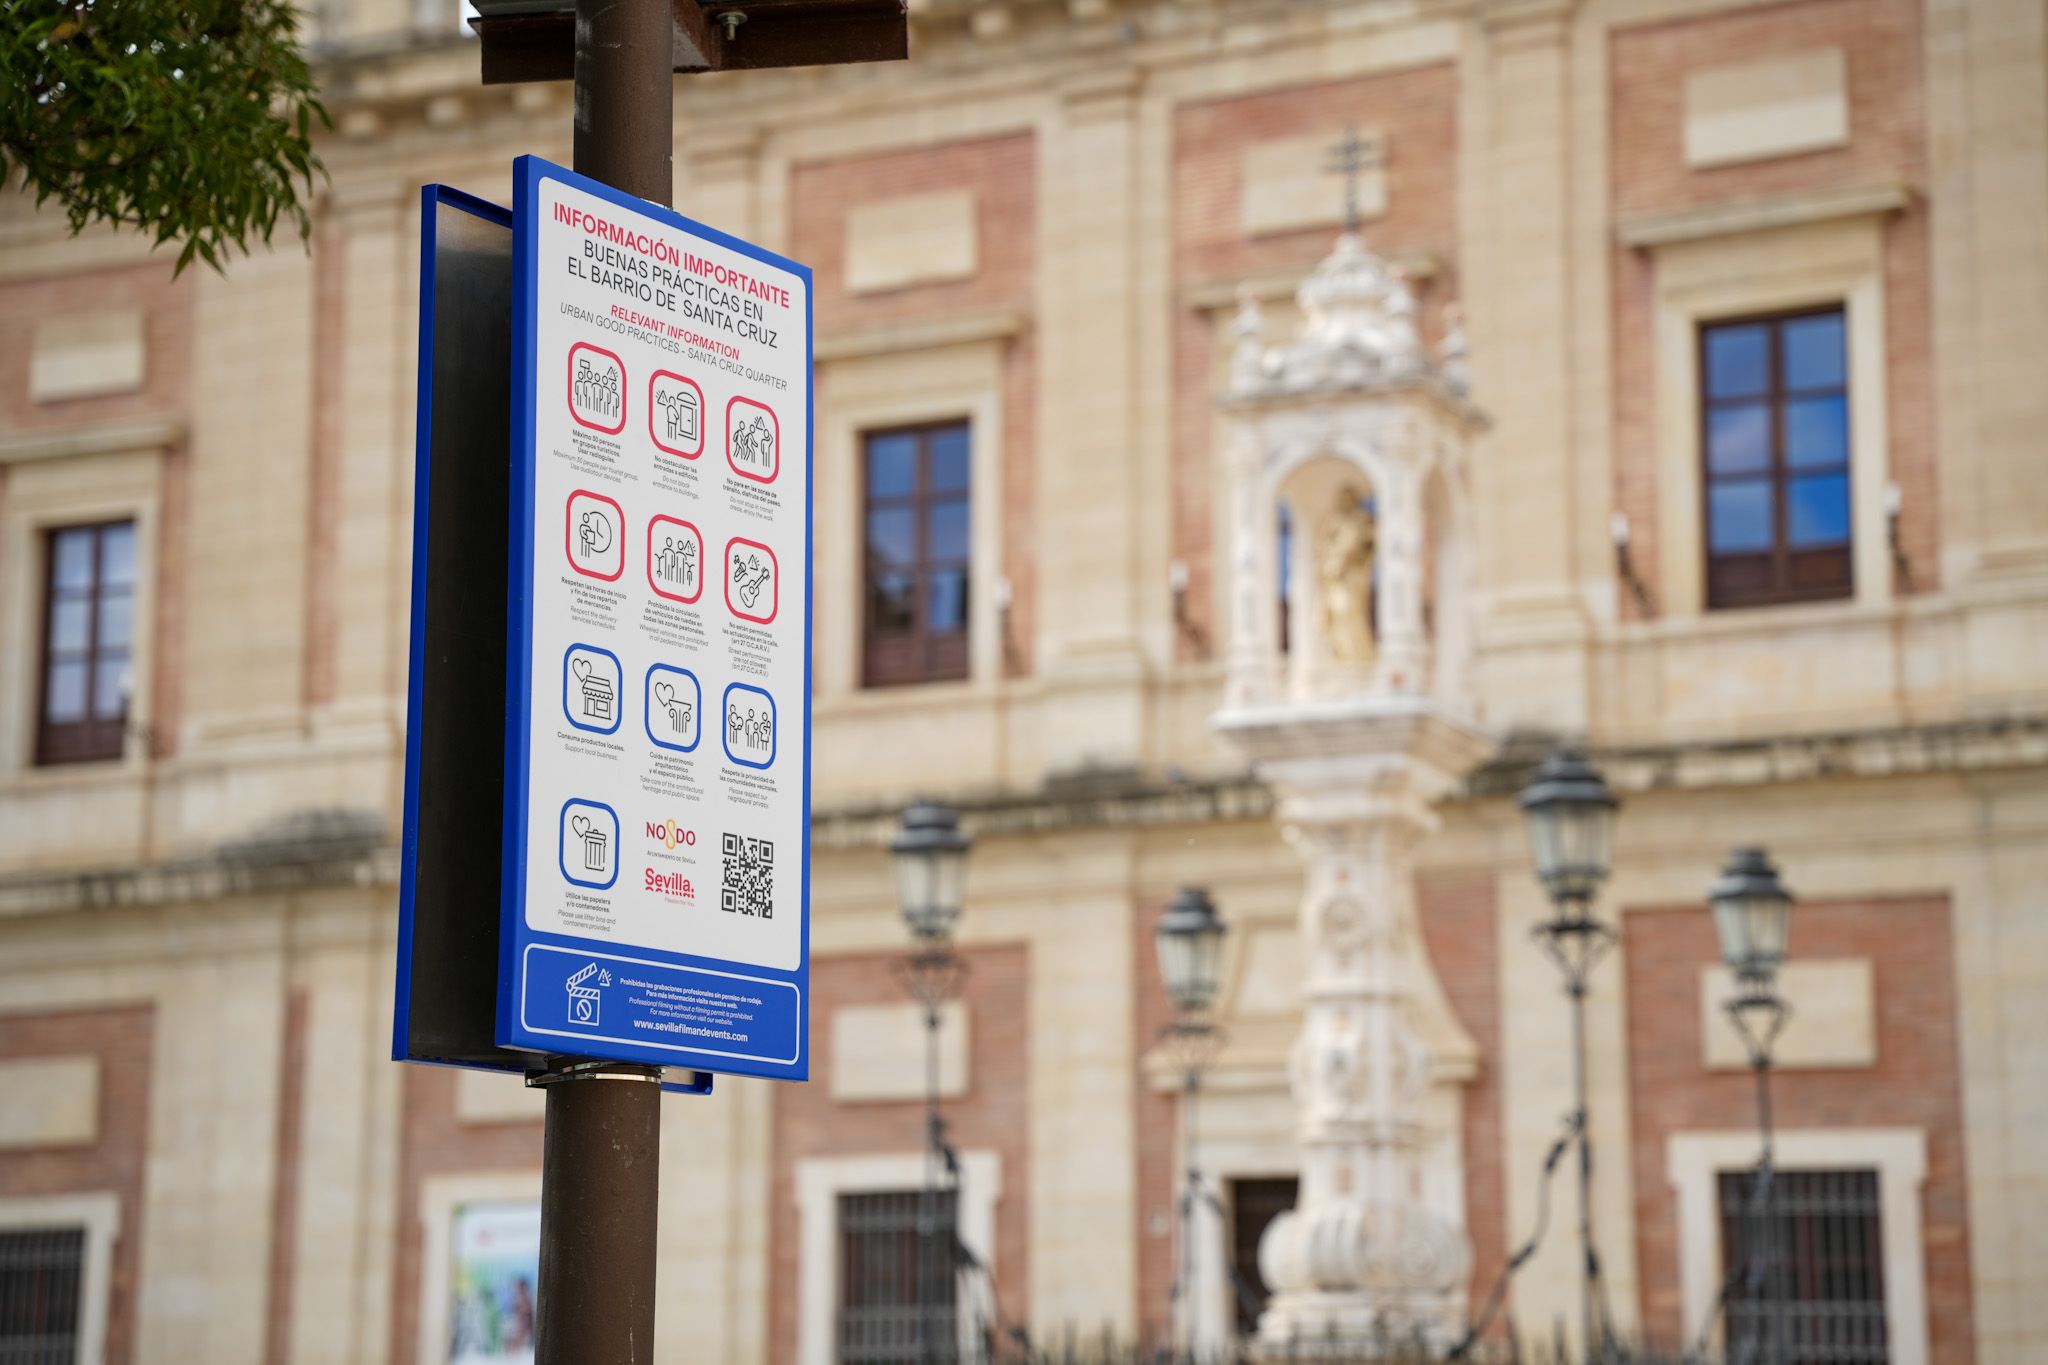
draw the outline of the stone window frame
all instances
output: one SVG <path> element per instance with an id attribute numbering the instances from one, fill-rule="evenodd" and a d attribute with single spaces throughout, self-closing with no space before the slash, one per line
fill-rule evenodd
<path id="1" fill-rule="evenodd" d="M 1926 1177 L 1926 1135 L 1921 1128 L 1797 1129 L 1774 1133 L 1774 1161 L 1778 1170 L 1833 1170 L 1860 1166 L 1878 1171 L 1888 1353 L 1892 1365 L 1928 1365 L 1929 1347 L 1921 1191 Z M 1673 1132 L 1667 1139 L 1667 1177 L 1676 1203 L 1676 1252 L 1681 1291 L 1682 1333 L 1688 1343 L 1699 1330 L 1719 1289 L 1722 1276 L 1721 1218 L 1717 1193 L 1719 1175 L 1753 1169 L 1760 1149 L 1758 1132 L 1750 1130 Z M 1723 1328 L 1717 1320 L 1708 1346 L 1718 1348 Z"/>
<path id="2" fill-rule="evenodd" d="M 0 464 L 8 467 L 7 496 L 0 514 L 0 783 L 92 781 L 110 774 L 130 777 L 149 759 L 156 656 L 155 622 L 162 585 L 159 576 L 163 463 L 174 434 L 152 428 L 33 439 L 0 447 Z M 135 586 L 130 647 L 133 684 L 121 757 L 106 762 L 36 765 L 36 743 L 42 690 L 44 581 L 48 532 L 69 526 L 124 520 L 135 523 Z"/>
<path id="3" fill-rule="evenodd" d="M 994 688 L 1004 681 L 1007 608 L 1000 595 L 1006 579 L 1003 510 L 1005 351 L 1011 337 L 1002 319 L 991 319 L 986 334 L 957 339 L 908 333 L 856 338 L 820 349 L 815 474 L 817 504 L 815 562 L 816 605 L 815 678 L 820 702 L 859 699 L 863 704 L 927 707 L 936 693 Z M 970 488 L 983 493 L 970 499 L 968 669 L 964 679 L 873 687 L 863 686 L 865 438 L 871 432 L 963 419 L 970 429 Z"/>
<path id="4" fill-rule="evenodd" d="M 796 1365 L 835 1365 L 839 1231 L 839 1195 L 920 1188 L 925 1180 L 926 1155 L 920 1151 L 840 1157 L 816 1157 L 799 1160 L 795 1168 L 796 1205 L 799 1214 Z M 961 1243 L 984 1265 L 995 1266 L 996 1207 L 1003 1191 L 1001 1155 L 983 1148 L 959 1152 L 961 1172 L 957 1206 Z M 994 1314 L 983 1285 L 969 1281 L 960 1298 L 959 1329 L 963 1356 L 974 1350 L 977 1319 Z"/>
<path id="5" fill-rule="evenodd" d="M 1708 607 L 1706 587 L 1701 331 L 1711 323 L 1839 305 L 1845 320 L 1850 435 L 1852 595 L 1806 605 L 1815 610 L 1886 606 L 1895 598 L 1886 522 L 1886 491 L 1890 481 L 1884 219 L 1897 205 L 1886 199 L 1850 204 L 1836 216 L 1832 205 L 1811 206 L 1812 218 L 1775 221 L 1658 225 L 1639 236 L 1624 225 L 1623 243 L 1651 250 L 1658 550 L 1655 581 L 1667 619 L 1752 618 L 1759 612 L 1779 614 L 1788 624 L 1808 618 L 1781 605 Z"/>
<path id="6" fill-rule="evenodd" d="M 45 1227 L 81 1229 L 85 1235 L 80 1291 L 76 1360 L 81 1365 L 96 1365 L 104 1359 L 111 1307 L 112 1255 L 121 1230 L 120 1200 L 113 1191 L 68 1194 L 0 1198 L 0 1231 Z"/>
<path id="7" fill-rule="evenodd" d="M 421 1232 L 416 1277 L 418 1296 L 416 1361 L 431 1362 L 445 1359 L 449 1341 L 453 1222 L 456 1212 L 464 1205 L 476 1203 L 531 1203 L 538 1207 L 543 1187 L 539 1168 L 428 1176 L 421 1181 L 416 1209 Z"/>

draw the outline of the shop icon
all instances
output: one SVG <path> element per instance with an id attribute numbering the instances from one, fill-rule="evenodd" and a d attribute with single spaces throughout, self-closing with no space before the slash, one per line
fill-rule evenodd
<path id="1" fill-rule="evenodd" d="M 579 425 L 611 435 L 618 435 L 625 427 L 625 367 L 617 355 L 598 347 L 580 341 L 571 347 L 568 356 L 568 396 L 571 415 Z"/>
<path id="2" fill-rule="evenodd" d="M 693 604 L 701 598 L 704 551 L 701 533 L 694 524 L 675 518 L 658 515 L 651 519 L 647 528 L 647 574 L 650 587 L 659 596 L 685 604 Z"/>
<path id="3" fill-rule="evenodd" d="M 779 566 L 773 551 L 763 543 L 736 537 L 726 545 L 724 581 L 727 605 L 734 615 L 761 624 L 771 623 L 777 614 L 779 590 Z"/>
<path id="4" fill-rule="evenodd" d="M 704 442 L 703 408 L 704 400 L 701 388 L 687 377 L 671 372 L 658 370 L 650 377 L 648 409 L 649 432 L 654 444 L 663 451 L 687 460 L 693 460 L 702 454 Z"/>
<path id="5" fill-rule="evenodd" d="M 746 767 L 765 769 L 774 761 L 777 744 L 777 724 L 775 702 L 767 691 L 747 684 L 733 683 L 726 688 L 723 699 L 722 717 L 725 753 L 731 761 Z"/>
<path id="6" fill-rule="evenodd" d="M 687 669 L 667 664 L 656 664 L 648 669 L 645 680 L 645 727 L 650 741 L 659 747 L 685 753 L 694 751 L 701 736 L 701 687 L 696 676 Z"/>
<path id="7" fill-rule="evenodd" d="M 780 437 L 779 420 L 771 408 L 753 400 L 737 396 L 729 400 L 726 408 L 727 458 L 733 472 L 747 479 L 764 484 L 773 482 L 779 472 Z"/>
<path id="8" fill-rule="evenodd" d="M 580 489 L 570 495 L 566 504 L 565 548 L 571 568 L 580 575 L 615 582 L 622 576 L 624 563 L 623 514 L 617 501 L 598 493 Z"/>
<path id="9" fill-rule="evenodd" d="M 597 646 L 578 643 L 570 646 L 564 655 L 563 708 L 569 724 L 579 729 L 604 734 L 616 733 L 621 723 L 620 694 L 622 683 L 622 667 L 616 655 Z"/>
<path id="10" fill-rule="evenodd" d="M 601 890 L 610 888 L 616 882 L 619 836 L 618 817 L 612 807 L 592 800 L 572 799 L 561 808 L 559 862 L 564 878 L 572 884 Z"/>

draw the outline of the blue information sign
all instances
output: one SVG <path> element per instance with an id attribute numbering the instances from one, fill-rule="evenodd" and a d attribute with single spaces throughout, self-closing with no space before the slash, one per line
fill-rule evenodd
<path id="1" fill-rule="evenodd" d="M 511 491 L 504 745 L 503 867 L 495 1043 L 504 1048 L 792 1079 L 807 1077 L 812 465 L 811 274 L 805 267 L 534 157 L 516 162 L 513 230 Z"/>

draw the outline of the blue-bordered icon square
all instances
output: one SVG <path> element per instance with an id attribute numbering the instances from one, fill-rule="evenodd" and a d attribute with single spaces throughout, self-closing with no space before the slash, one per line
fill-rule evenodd
<path id="1" fill-rule="evenodd" d="M 702 689 L 698 679 L 690 670 L 673 665 L 656 663 L 648 669 L 643 682 L 644 722 L 649 740 L 658 747 L 685 753 L 694 751 L 701 739 L 702 714 Z"/>
<path id="2" fill-rule="evenodd" d="M 609 650 L 582 642 L 570 645 L 564 654 L 562 705 L 567 722 L 577 729 L 608 735 L 616 733 L 622 721 L 623 668 L 617 656 Z"/>
<path id="3" fill-rule="evenodd" d="M 764 770 L 773 763 L 778 743 L 776 709 L 772 696 L 764 689 L 736 682 L 728 685 L 723 695 L 720 721 L 725 753 L 733 763 Z"/>
<path id="4" fill-rule="evenodd" d="M 605 803 L 583 798 L 572 798 L 563 805 L 558 820 L 558 862 L 564 878 L 572 884 L 599 890 L 608 889 L 616 883 L 621 854 L 619 821 L 615 810 Z"/>

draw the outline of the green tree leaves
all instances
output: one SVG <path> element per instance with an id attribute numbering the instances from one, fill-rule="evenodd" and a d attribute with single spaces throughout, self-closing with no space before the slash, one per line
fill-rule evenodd
<path id="1" fill-rule="evenodd" d="M 219 271 L 231 250 L 250 251 L 252 237 L 268 243 L 279 220 L 290 222 L 303 240 L 312 230 L 307 204 L 322 166 L 310 147 L 314 120 L 329 126 L 297 37 L 297 15 L 286 0 L 0 0 L 0 180 L 20 172 L 40 204 L 53 198 L 63 205 L 74 233 L 94 222 L 139 226 L 161 243 L 179 241 L 178 272 L 198 258 Z"/>

